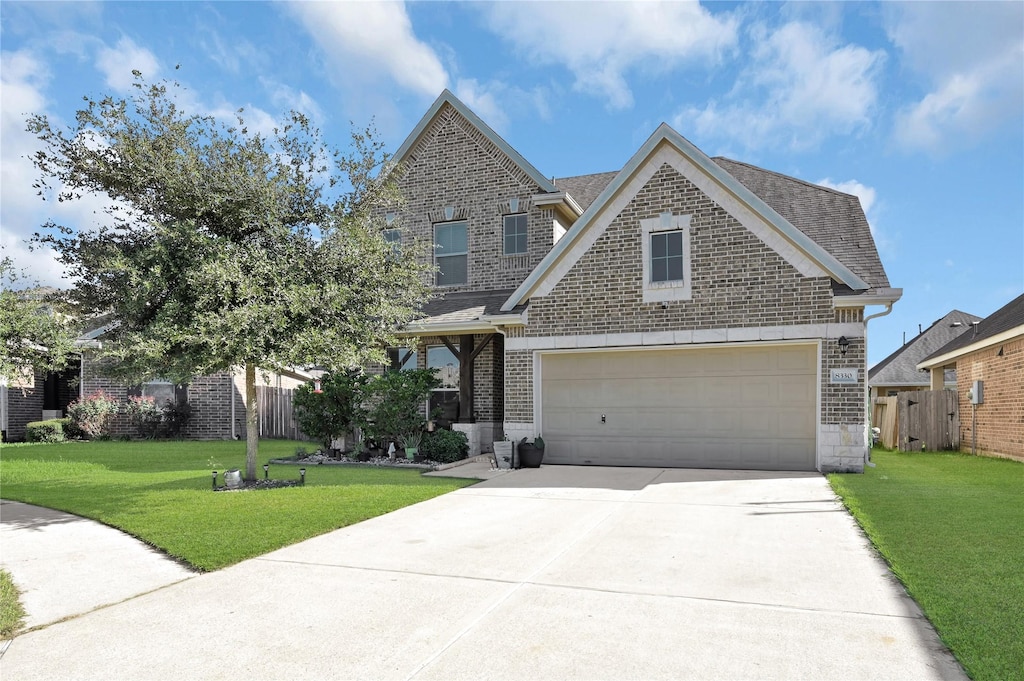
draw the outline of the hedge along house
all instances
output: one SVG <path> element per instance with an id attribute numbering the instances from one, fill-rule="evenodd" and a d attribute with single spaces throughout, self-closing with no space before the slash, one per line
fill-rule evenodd
<path id="1" fill-rule="evenodd" d="M 447 384 L 435 402 L 449 404 L 454 427 L 469 433 L 474 452 L 493 439 L 545 436 L 546 463 L 795 470 L 862 470 L 867 455 L 866 306 L 883 305 L 886 313 L 902 292 L 889 286 L 858 198 L 734 161 L 709 158 L 667 125 L 661 125 L 620 171 L 549 181 L 447 90 L 436 101 L 397 152 L 406 204 L 389 216 L 396 227 L 386 235 L 395 242 L 425 240 L 434 244 L 437 298 L 424 306 L 424 317 L 407 329 L 408 346 L 394 351 L 395 364 L 440 369 Z"/>

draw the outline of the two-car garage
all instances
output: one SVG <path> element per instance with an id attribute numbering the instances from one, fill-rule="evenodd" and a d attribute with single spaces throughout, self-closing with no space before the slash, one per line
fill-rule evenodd
<path id="1" fill-rule="evenodd" d="M 789 470 L 814 470 L 818 400 L 818 345 L 785 343 L 714 347 L 554 352 L 539 354 L 541 427 L 547 446 L 544 463 L 563 464 Z"/>

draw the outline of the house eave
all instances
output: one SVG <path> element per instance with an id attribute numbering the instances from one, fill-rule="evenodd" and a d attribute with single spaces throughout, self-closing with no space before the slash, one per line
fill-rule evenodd
<path id="1" fill-rule="evenodd" d="M 835 308 L 840 308 L 863 307 L 871 305 L 889 305 L 898 301 L 902 296 L 903 290 L 894 288 L 880 288 L 868 293 L 833 297 L 833 304 Z"/>
<path id="2" fill-rule="evenodd" d="M 928 370 L 939 367 L 943 367 L 955 364 L 956 360 L 968 354 L 1019 338 L 1024 336 L 1024 324 L 995 335 L 981 339 L 966 346 L 927 360 L 917 364 L 917 368 L 921 370 Z"/>
<path id="3" fill-rule="evenodd" d="M 549 193 L 534 195 L 532 198 L 533 205 L 540 207 L 550 207 L 557 211 L 571 223 L 581 216 L 584 211 L 574 198 L 565 191 Z"/>

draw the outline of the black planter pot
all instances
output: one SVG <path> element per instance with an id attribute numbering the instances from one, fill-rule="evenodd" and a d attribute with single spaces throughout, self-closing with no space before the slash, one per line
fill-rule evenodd
<path id="1" fill-rule="evenodd" d="M 524 468 L 537 468 L 541 465 L 544 453 L 544 449 L 536 447 L 533 443 L 519 443 L 518 448 L 520 466 Z"/>

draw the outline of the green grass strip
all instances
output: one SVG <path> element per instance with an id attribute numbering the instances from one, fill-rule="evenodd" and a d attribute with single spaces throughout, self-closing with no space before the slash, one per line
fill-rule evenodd
<path id="1" fill-rule="evenodd" d="M 19 592 L 10 574 L 6 570 L 0 569 L 0 639 L 4 640 L 9 639 L 19 630 L 26 614 L 19 600 Z"/>
<path id="2" fill-rule="evenodd" d="M 150 441 L 144 442 L 101 442 L 18 445 L 4 445 L 0 454 L 0 494 L 3 498 L 65 511 L 114 526 L 201 570 L 213 570 L 473 484 L 474 480 L 421 476 L 421 471 L 366 467 L 308 466 L 305 487 L 237 492 L 212 492 L 211 470 L 244 469 L 245 445 L 241 442 Z M 267 440 L 260 443 L 260 462 L 294 454 L 296 442 Z M 270 479 L 298 479 L 298 466 L 271 465 Z"/>
<path id="3" fill-rule="evenodd" d="M 867 469 L 863 475 L 833 473 L 828 479 L 912 597 L 918 602 L 946 644 L 975 681 L 1024 681 L 1024 464 L 1008 460 L 968 456 L 955 453 L 904 453 L 875 450 L 872 456 L 878 467 Z"/>

